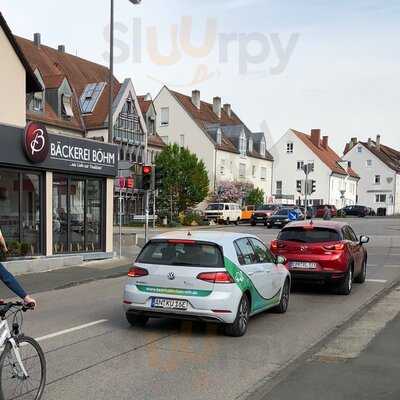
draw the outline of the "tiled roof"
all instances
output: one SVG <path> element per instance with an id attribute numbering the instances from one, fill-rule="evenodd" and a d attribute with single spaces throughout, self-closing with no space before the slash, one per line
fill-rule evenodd
<path id="1" fill-rule="evenodd" d="M 30 113 L 29 117 L 56 125 L 74 129 L 86 130 L 102 128 L 106 127 L 108 115 L 108 85 L 106 85 L 98 101 L 94 110 L 91 114 L 81 114 L 79 104 L 79 99 L 88 84 L 93 83 L 108 82 L 109 76 L 109 68 L 70 54 L 52 48 L 44 45 L 37 47 L 32 41 L 16 36 L 15 38 L 23 53 L 29 63 L 32 70 L 38 69 L 44 81 L 46 89 L 57 89 L 66 77 L 74 93 L 72 101 L 73 105 L 74 117 L 69 120 L 64 119 L 56 115 L 49 105 L 46 104 L 44 114 Z M 113 90 L 115 98 L 120 88 L 120 84 L 116 78 L 114 78 Z"/>
<path id="2" fill-rule="evenodd" d="M 204 101 L 200 101 L 200 109 L 193 105 L 191 97 L 175 91 L 170 90 L 171 93 L 182 106 L 195 121 L 206 134 L 210 137 L 208 132 L 210 125 L 215 126 L 228 127 L 240 125 L 244 127 L 247 136 L 248 131 L 251 133 L 245 125 L 236 114 L 232 110 L 230 117 L 222 107 L 221 109 L 221 119 L 213 112 L 213 105 Z M 222 133 L 222 140 L 220 145 L 216 143 L 214 139 L 211 137 L 217 149 L 234 153 L 239 153 L 238 149 L 226 135 Z M 267 151 L 265 157 L 258 153 L 256 157 L 272 161 L 273 159 L 272 155 Z M 256 152 L 248 153 L 248 155 L 254 157 Z"/>
<path id="3" fill-rule="evenodd" d="M 342 160 L 337 153 L 329 147 L 325 148 L 323 147 L 321 142 L 319 146 L 314 145 L 311 139 L 311 136 L 301 132 L 291 129 L 291 130 L 303 143 L 307 145 L 312 152 L 323 162 L 329 167 L 332 172 L 337 174 L 344 175 L 349 175 L 355 178 L 359 178 L 358 174 L 351 168 L 348 168 L 347 171 L 338 164 Z"/>
<path id="4" fill-rule="evenodd" d="M 166 146 L 166 145 L 159 135 L 155 134 L 148 136 L 148 145 L 151 146 L 158 147 L 162 148 Z"/>
<path id="5" fill-rule="evenodd" d="M 0 26 L 3 30 L 10 43 L 25 69 L 26 73 L 26 92 L 29 93 L 39 91 L 42 89 L 40 83 L 36 77 L 32 68 L 28 61 L 22 52 L 20 47 L 12 33 L 8 25 L 1 12 L 0 13 Z"/>
<path id="6" fill-rule="evenodd" d="M 371 140 L 371 146 L 368 145 L 368 142 L 359 142 L 362 144 L 378 158 L 390 168 L 399 173 L 400 173 L 400 152 L 388 146 L 380 144 L 379 150 L 376 146 L 376 142 Z"/>
<path id="7" fill-rule="evenodd" d="M 137 97 L 139 104 L 141 110 L 143 115 L 146 114 L 149 108 L 152 103 L 152 101 L 150 100 L 145 100 L 145 96 L 137 96 Z"/>

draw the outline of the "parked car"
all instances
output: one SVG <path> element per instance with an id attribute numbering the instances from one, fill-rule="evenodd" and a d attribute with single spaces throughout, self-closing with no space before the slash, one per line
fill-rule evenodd
<path id="1" fill-rule="evenodd" d="M 331 213 L 331 217 L 333 218 L 337 216 L 337 210 L 335 206 L 333 205 L 328 205 L 324 204 L 326 205 L 320 205 L 316 206 L 315 211 L 315 217 L 318 218 L 323 218 L 325 213 L 325 207 L 328 207 Z"/>
<path id="2" fill-rule="evenodd" d="M 191 233 L 179 231 L 160 235 L 148 242 L 140 253 L 128 274 L 128 280 L 125 287 L 123 301 L 127 319 L 130 324 L 145 324 L 150 317 L 159 317 L 200 320 L 225 324 L 225 334 L 233 336 L 241 336 L 246 333 L 249 317 L 272 307 L 283 314 L 288 309 L 291 282 L 290 274 L 283 264 L 287 261 L 282 257 L 275 257 L 265 245 L 256 236 L 245 234 L 215 231 L 195 231 Z"/>
<path id="3" fill-rule="evenodd" d="M 281 208 L 277 210 L 276 209 L 275 213 L 270 216 L 267 220 L 266 227 L 271 228 L 276 226 L 278 227 L 282 227 L 292 221 L 291 216 L 295 215 L 296 217 L 295 221 L 296 220 L 300 220 L 304 219 L 304 215 L 302 214 L 301 213 L 299 209 L 291 208 Z"/>
<path id="4" fill-rule="evenodd" d="M 243 207 L 241 213 L 241 220 L 244 221 L 249 221 L 251 220 L 256 208 L 256 206 L 252 205 L 247 205 Z"/>
<path id="5" fill-rule="evenodd" d="M 349 216 L 365 217 L 365 216 L 369 215 L 369 210 L 367 207 L 359 205 L 350 205 L 345 207 L 338 211 L 338 215 Z"/>
<path id="6" fill-rule="evenodd" d="M 206 209 L 203 216 L 205 220 L 209 221 L 213 221 L 217 223 L 223 223 L 228 224 L 232 223 L 239 224 L 241 217 L 241 210 L 238 204 L 234 203 L 210 203 Z"/>
<path id="7" fill-rule="evenodd" d="M 263 223 L 265 226 L 267 223 L 267 219 L 279 208 L 277 205 L 265 204 L 264 205 L 258 206 L 253 214 L 251 221 L 251 225 L 254 226 L 259 223 Z"/>
<path id="8" fill-rule="evenodd" d="M 293 280 L 320 281 L 335 284 L 338 293 L 345 295 L 350 294 L 354 282 L 359 283 L 364 283 L 367 271 L 367 251 L 363 245 L 369 242 L 369 238 L 365 236 L 357 237 L 350 225 L 341 222 L 325 221 L 310 222 L 306 221 L 290 223 L 280 232 L 276 240 L 271 242 L 271 251 L 277 256 L 284 256 L 288 261 L 286 265 L 292 276 Z"/>

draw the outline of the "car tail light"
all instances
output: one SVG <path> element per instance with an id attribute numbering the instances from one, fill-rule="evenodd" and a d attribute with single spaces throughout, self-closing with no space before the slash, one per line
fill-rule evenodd
<path id="1" fill-rule="evenodd" d="M 234 283 L 234 281 L 228 272 L 209 272 L 205 273 L 200 273 L 197 277 L 197 279 L 211 283 L 218 283 L 225 284 Z"/>
<path id="2" fill-rule="evenodd" d="M 345 244 L 343 243 L 335 243 L 337 244 L 329 245 L 325 245 L 322 247 L 326 250 L 331 251 L 335 250 L 338 251 L 344 250 L 345 246 Z"/>
<path id="3" fill-rule="evenodd" d="M 285 247 L 287 246 L 281 241 L 277 240 L 273 240 L 272 242 L 271 240 L 271 244 L 270 246 L 272 251 L 284 248 Z"/>
<path id="4" fill-rule="evenodd" d="M 129 270 L 128 275 L 130 277 L 141 277 L 149 275 L 148 271 L 146 269 L 134 266 Z"/>

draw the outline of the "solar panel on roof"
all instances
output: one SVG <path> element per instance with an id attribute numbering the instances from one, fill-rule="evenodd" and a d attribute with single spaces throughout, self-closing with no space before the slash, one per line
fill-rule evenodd
<path id="1" fill-rule="evenodd" d="M 86 86 L 81 96 L 80 101 L 80 106 L 82 113 L 86 114 L 93 112 L 99 98 L 106 84 L 104 81 L 99 83 L 93 83 L 86 85 Z"/>

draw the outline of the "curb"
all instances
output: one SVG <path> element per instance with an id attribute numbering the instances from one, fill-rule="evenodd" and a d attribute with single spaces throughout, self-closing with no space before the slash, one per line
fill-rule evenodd
<path id="1" fill-rule="evenodd" d="M 337 336 L 342 331 L 363 315 L 370 308 L 378 301 L 395 289 L 400 283 L 400 277 L 398 277 L 387 286 L 378 292 L 365 303 L 355 310 L 347 317 L 324 334 L 299 355 L 295 356 L 284 364 L 279 369 L 259 380 L 252 389 L 247 390 L 236 397 L 235 400 L 266 400 L 269 393 L 301 365 L 317 352 L 328 342 Z"/>

